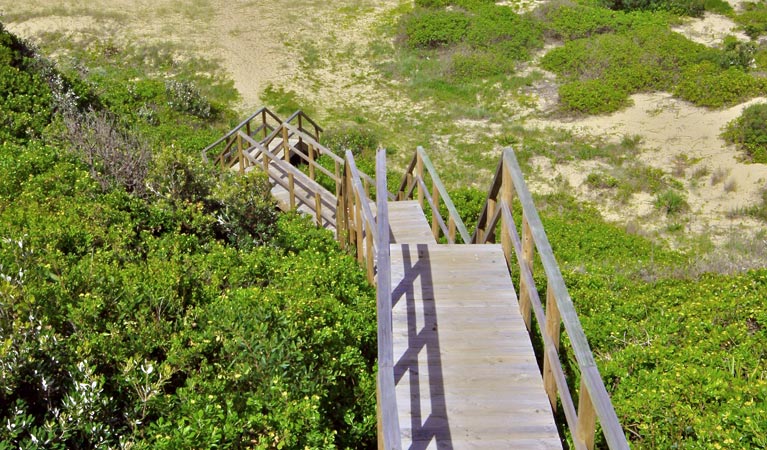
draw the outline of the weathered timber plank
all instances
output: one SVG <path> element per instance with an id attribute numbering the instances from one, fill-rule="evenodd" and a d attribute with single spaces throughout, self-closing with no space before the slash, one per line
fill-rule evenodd
<path id="1" fill-rule="evenodd" d="M 519 312 L 517 300 L 500 245 L 448 245 L 391 245 L 393 339 L 397 401 L 404 448 L 562 448 L 527 331 Z"/>

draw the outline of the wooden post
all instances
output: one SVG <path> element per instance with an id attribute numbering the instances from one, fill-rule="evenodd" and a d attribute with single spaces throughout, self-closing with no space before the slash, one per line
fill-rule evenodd
<path id="1" fill-rule="evenodd" d="M 289 194 L 290 210 L 295 209 L 295 194 L 294 177 L 293 173 L 289 173 L 288 175 L 289 181 Z"/>
<path id="2" fill-rule="evenodd" d="M 375 284 L 375 264 L 373 247 L 373 236 L 371 232 L 372 224 L 365 222 L 365 232 L 366 254 L 366 265 L 368 281 L 372 284 Z"/>
<path id="3" fill-rule="evenodd" d="M 419 154 L 417 154 L 416 159 L 416 183 L 418 183 L 416 187 L 418 194 L 418 202 L 422 210 L 424 207 L 424 194 L 422 188 L 418 182 L 418 180 L 423 181 L 423 162 Z"/>
<path id="4" fill-rule="evenodd" d="M 266 139 L 268 137 L 269 133 L 267 127 L 266 111 L 264 110 L 263 110 L 261 116 L 262 114 L 262 120 L 264 139 Z"/>
<path id="5" fill-rule="evenodd" d="M 263 168 L 264 172 L 268 174 L 269 164 L 269 156 L 262 152 L 262 160 Z"/>
<path id="6" fill-rule="evenodd" d="M 338 161 L 335 161 L 335 178 L 336 196 L 337 198 L 341 196 L 341 190 L 342 182 L 343 182 L 341 178 L 340 167 Z"/>
<path id="7" fill-rule="evenodd" d="M 485 234 L 483 238 L 483 243 L 495 243 L 495 226 L 491 226 L 491 222 L 496 211 L 496 206 L 497 204 L 496 199 L 490 197 L 487 201 L 487 207 L 488 213 L 486 225 L 488 227 L 484 230 Z"/>
<path id="8" fill-rule="evenodd" d="M 354 191 L 353 195 L 355 203 L 355 220 L 357 252 L 357 257 L 358 261 L 362 266 L 364 255 L 364 247 L 363 221 L 361 207 L 361 202 L 360 193 Z"/>
<path id="9" fill-rule="evenodd" d="M 298 118 L 298 128 L 299 132 L 303 133 L 302 114 L 299 113 Z M 303 150 L 303 140 L 301 134 L 299 134 L 298 142 L 298 146 L 299 150 Z"/>
<path id="10" fill-rule="evenodd" d="M 545 315 L 546 319 L 545 332 L 551 340 L 551 344 L 556 351 L 557 356 L 560 345 L 560 332 L 561 316 L 557 304 L 555 294 L 550 284 L 547 286 L 547 295 Z M 544 387 L 548 395 L 553 410 L 556 411 L 557 407 L 557 388 L 555 379 L 553 373 L 552 366 L 557 362 L 549 360 L 549 352 L 544 351 L 544 362 L 543 375 Z"/>
<path id="11" fill-rule="evenodd" d="M 245 168 L 244 163 L 245 165 L 243 150 L 242 139 L 238 132 L 237 139 L 237 140 L 239 159 L 239 171 L 241 175 L 245 173 Z"/>
<path id="12" fill-rule="evenodd" d="M 578 420 L 576 429 L 575 438 L 580 441 L 590 450 L 594 449 L 594 443 L 596 420 L 596 413 L 590 396 L 586 387 L 584 379 L 582 377 L 580 387 L 578 407 Z"/>
<path id="13" fill-rule="evenodd" d="M 246 133 L 249 137 L 253 137 L 251 135 L 251 123 L 249 120 L 246 124 Z"/>
<path id="14" fill-rule="evenodd" d="M 450 215 L 448 219 L 448 239 L 449 243 L 453 244 L 455 243 L 456 233 L 456 224 L 454 219 L 452 215 Z"/>
<path id="15" fill-rule="evenodd" d="M 309 176 L 311 180 L 315 180 L 315 166 L 314 168 L 315 162 L 314 148 L 313 144 L 309 144 L 308 146 L 309 168 Z"/>
<path id="16" fill-rule="evenodd" d="M 529 224 L 525 215 L 523 213 L 522 222 L 522 255 L 523 261 L 532 274 L 533 266 L 533 255 L 534 245 Z M 522 266 L 520 269 L 520 312 L 529 332 L 531 329 L 531 302 L 529 289 L 534 289 L 534 286 L 527 286 L 525 279 L 522 275 Z"/>
<path id="17" fill-rule="evenodd" d="M 511 213 L 512 211 L 513 193 L 513 183 L 510 172 L 505 165 L 501 168 L 502 172 L 501 199 L 501 207 L 507 207 Z M 511 268 L 512 262 L 513 250 L 510 231 L 510 227 L 515 226 L 511 223 L 506 223 L 506 214 L 502 215 L 501 240 L 503 251 L 506 257 L 507 265 Z"/>
<path id="18" fill-rule="evenodd" d="M 284 160 L 289 162 L 290 158 L 290 145 L 288 139 L 288 131 L 287 127 L 283 126 L 282 130 L 283 148 L 283 158 Z"/>
<path id="19" fill-rule="evenodd" d="M 435 239 L 439 238 L 440 229 L 439 224 L 437 220 L 437 214 L 439 214 L 439 210 L 435 211 L 432 211 L 432 232 Z M 436 182 L 433 181 L 432 186 L 432 197 L 435 208 L 439 208 L 439 204 L 440 196 L 438 188 Z"/>
<path id="20" fill-rule="evenodd" d="M 316 192 L 314 196 L 315 198 L 315 207 L 316 219 L 319 226 L 322 227 L 322 219 L 321 212 L 322 206 L 320 193 Z"/>

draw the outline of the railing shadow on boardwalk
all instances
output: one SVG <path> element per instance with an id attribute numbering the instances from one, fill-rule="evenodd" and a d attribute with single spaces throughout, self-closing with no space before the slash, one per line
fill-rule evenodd
<path id="1" fill-rule="evenodd" d="M 413 264 L 410 251 L 411 245 L 403 244 L 403 255 L 404 275 L 402 281 L 392 290 L 392 308 L 396 307 L 401 300 L 406 301 L 408 342 L 407 349 L 395 364 L 394 369 L 395 385 L 399 383 L 405 376 L 409 376 L 412 443 L 411 450 L 425 450 L 433 440 L 439 450 L 449 450 L 453 448 L 447 415 L 436 311 L 435 302 L 429 297 L 433 291 L 432 273 L 426 244 L 416 244 L 418 260 Z M 419 353 L 426 351 L 426 377 L 421 372 L 419 366 Z M 430 405 L 422 405 L 422 388 L 428 389 Z M 415 295 L 416 280 L 420 281 L 421 296 Z M 423 327 L 418 330 L 417 316 L 423 317 Z M 429 411 L 427 416 L 423 417 L 424 410 Z"/>

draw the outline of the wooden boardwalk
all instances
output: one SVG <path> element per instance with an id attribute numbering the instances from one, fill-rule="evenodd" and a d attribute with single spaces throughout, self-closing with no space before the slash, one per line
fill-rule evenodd
<path id="1" fill-rule="evenodd" d="M 201 152 L 204 160 L 215 150 L 215 165 L 242 173 L 257 167 L 268 173 L 279 208 L 309 214 L 321 226 L 335 231 L 341 246 L 352 250 L 377 289 L 376 314 L 378 325 L 377 423 L 380 450 L 465 448 L 558 449 L 563 446 L 550 404 L 554 402 L 561 407 L 574 449 L 593 450 L 596 430 L 601 430 L 609 449 L 628 450 L 629 446 L 604 385 L 513 150 L 504 150 L 473 234 L 467 228 L 425 151 L 418 147 L 395 193 L 388 192 L 385 150 L 376 151 L 376 178 L 360 172 L 349 149 L 342 158 L 320 144 L 320 127 L 299 110 L 284 121 L 264 107 Z M 572 386 L 561 362 L 563 343 L 576 361 L 567 368 L 578 372 L 579 386 Z M 531 271 L 536 260 L 540 261 L 546 283 L 537 286 Z M 517 285 L 512 283 L 507 260 L 520 278 Z M 533 349 L 529 333 L 535 334 L 542 344 Z M 318 181 L 334 186 L 335 192 L 327 191 Z M 428 224 L 423 208 L 434 212 Z"/>
<path id="2" fill-rule="evenodd" d="M 391 244 L 392 314 L 396 393 L 403 449 L 514 448 L 562 448 L 527 330 L 520 314 L 515 293 L 500 245 L 437 245 L 417 201 L 390 203 L 390 221 L 395 243 Z"/>

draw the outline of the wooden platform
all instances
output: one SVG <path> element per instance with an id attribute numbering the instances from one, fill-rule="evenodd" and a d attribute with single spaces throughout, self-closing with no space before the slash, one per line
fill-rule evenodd
<path id="1" fill-rule="evenodd" d="M 391 242 L 398 243 L 428 243 L 437 244 L 430 227 L 418 202 L 414 200 L 408 201 L 388 202 L 389 215 L 390 235 Z"/>
<path id="2" fill-rule="evenodd" d="M 404 449 L 503 448 L 562 448 L 527 331 L 518 310 L 517 300 L 500 245 L 474 245 L 392 244 L 391 248 L 394 351 L 396 394 Z"/>

